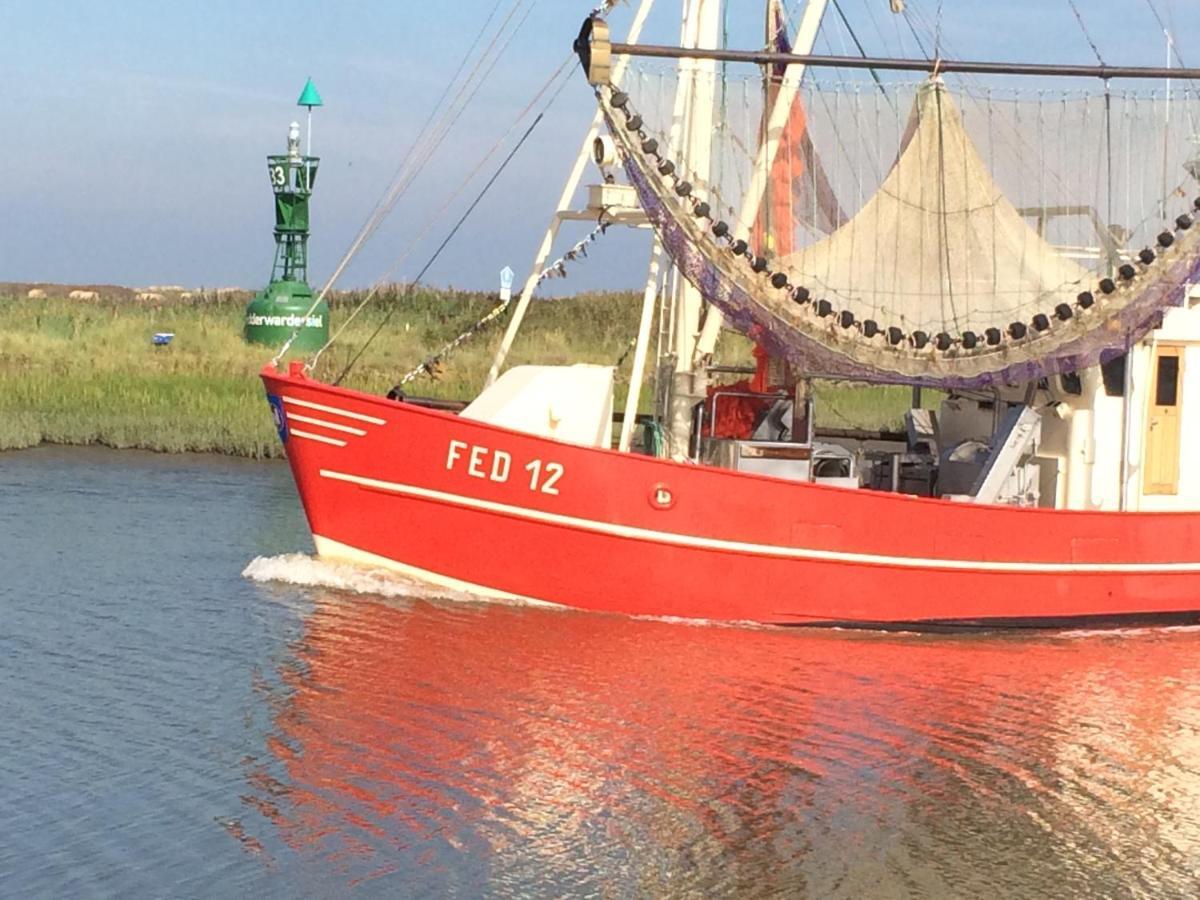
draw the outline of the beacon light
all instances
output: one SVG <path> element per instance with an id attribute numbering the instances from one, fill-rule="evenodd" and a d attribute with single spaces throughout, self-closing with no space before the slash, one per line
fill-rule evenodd
<path id="1" fill-rule="evenodd" d="M 511 267 L 506 266 L 499 272 L 500 282 L 500 299 L 504 302 L 511 300 L 513 283 L 515 274 Z"/>

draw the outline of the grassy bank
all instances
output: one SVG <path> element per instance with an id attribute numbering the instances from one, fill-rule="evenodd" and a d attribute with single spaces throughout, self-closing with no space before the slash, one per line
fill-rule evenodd
<path id="1" fill-rule="evenodd" d="M 216 452 L 262 458 L 282 455 L 256 373 L 271 354 L 241 341 L 241 318 L 249 295 L 228 293 L 162 300 L 139 300 L 128 294 L 103 294 L 101 300 L 29 299 L 20 296 L 0 296 L 0 450 L 27 447 L 43 442 L 131 447 L 173 452 Z M 390 317 L 344 383 L 348 386 L 384 394 L 403 373 L 494 306 L 487 295 L 457 292 L 420 292 L 413 296 L 385 295 L 366 308 L 320 362 L 318 376 L 336 376 L 382 322 Z M 533 304 L 509 362 L 614 364 L 626 351 L 637 326 L 639 298 L 629 294 L 604 294 Z M 836 427 L 896 425 L 907 403 L 907 390 L 878 388 L 851 389 L 822 387 L 819 423 Z M 440 367 L 436 377 L 420 377 L 410 385 L 410 393 L 454 399 L 470 398 L 479 390 L 502 331 L 502 323 L 469 341 Z M 739 363 L 749 358 L 747 343 L 733 336 L 721 345 L 722 362 Z M 353 293 L 333 298 L 331 319 L 336 329 L 359 299 Z M 627 358 L 618 373 L 618 403 L 624 403 L 630 362 Z M 163 330 L 177 335 L 169 347 L 153 348 L 150 335 Z"/>

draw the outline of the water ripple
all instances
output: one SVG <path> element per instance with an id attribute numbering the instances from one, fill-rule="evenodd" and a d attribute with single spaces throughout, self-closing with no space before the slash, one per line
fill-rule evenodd
<path id="1" fill-rule="evenodd" d="M 325 768 L 359 772 L 341 802 L 368 805 L 370 829 L 489 861 L 477 884 L 505 893 L 796 893 L 844 897 L 950 893 L 1020 896 L 1040 892 L 1164 896 L 1191 883 L 1199 831 L 1193 800 L 1198 793 L 1198 729 L 1196 632 L 1143 631 L 1035 637 L 938 638 L 690 628 L 660 622 L 449 603 L 398 605 L 388 598 L 412 596 L 413 586 L 380 590 L 349 571 L 314 579 L 347 593 L 318 592 L 299 654 L 307 675 L 290 702 L 308 724 L 301 731 L 290 716 L 277 721 L 310 762 L 289 769 L 293 790 L 310 791 Z M 333 827 L 344 837 L 364 837 L 343 810 Z M 326 791 L 323 800 L 338 806 L 339 790 Z"/>
<path id="2" fill-rule="evenodd" d="M 2 458 L 0 533 L 8 582 L 0 593 L 0 797 L 0 876 L 6 896 L 115 895 L 441 896 L 1192 897 L 1200 880 L 1200 629 L 949 637 L 700 626 L 480 602 L 373 571 L 327 564 L 295 552 L 308 539 L 286 468 L 39 450 Z"/>

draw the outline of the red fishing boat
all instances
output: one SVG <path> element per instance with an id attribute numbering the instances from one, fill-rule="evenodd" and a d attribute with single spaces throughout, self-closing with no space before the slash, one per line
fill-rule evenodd
<path id="1" fill-rule="evenodd" d="M 1200 601 L 1200 514 L 1079 512 L 995 507 L 790 481 L 565 443 L 331 386 L 306 378 L 298 365 L 287 375 L 268 370 L 263 374 L 319 555 L 393 569 L 441 585 L 491 597 L 629 614 L 784 624 L 1043 625 L 1126 620 L 1198 621 Z"/>
<path id="2" fill-rule="evenodd" d="M 615 222 L 652 226 L 654 247 L 620 437 L 613 442 L 613 368 L 502 366 L 578 182 L 579 166 L 511 320 L 487 386 L 463 411 L 436 408 L 396 391 L 386 398 L 323 383 L 299 363 L 261 373 L 319 555 L 383 567 L 485 597 L 623 614 L 772 624 L 941 628 L 1200 621 L 1200 475 L 1186 465 L 1200 445 L 1200 341 L 1200 311 L 1190 291 L 1200 272 L 1200 228 L 1193 228 L 1189 201 L 1137 250 L 1140 231 L 1104 228 L 1091 245 L 1051 243 L 1047 221 L 1065 216 L 1084 230 L 1095 220 L 1045 195 L 1018 206 L 1001 187 L 1004 155 L 985 151 L 958 105 L 984 102 L 945 85 L 955 70 L 1009 75 L 1010 66 L 937 61 L 931 79 L 910 86 L 908 113 L 894 116 L 895 152 L 864 203 L 849 204 L 831 195 L 840 179 L 818 160 L 814 102 L 791 71 L 823 62 L 790 46 L 778 10 L 767 20 L 772 52 L 739 55 L 716 47 L 715 3 L 689 2 L 682 49 L 610 43 L 605 21 L 590 17 L 576 43 L 609 134 L 583 143 L 607 176 L 590 196 Z M 709 158 L 716 152 L 710 115 L 716 61 L 747 58 L 764 67 L 758 143 L 736 183 L 751 186 L 731 204 Z M 814 379 L 939 388 L 946 396 L 935 414 L 914 403 L 904 433 L 835 433 L 814 428 Z M 685 57 L 671 89 L 683 121 L 650 122 L 667 104 L 616 86 L 626 62 L 640 53 Z M 721 384 L 710 343 L 725 326 L 753 339 L 759 364 L 742 384 Z M 641 450 L 632 447 L 654 316 L 669 344 L 653 366 L 657 407 Z M 809 51 L 825 4 L 810 3 L 796 39 Z M 659 282 L 662 253 L 674 264 L 670 282 Z M 1127 78 L 1158 76 L 1157 69 L 1128 69 Z M 1106 90 L 1094 108 L 1111 109 L 1114 98 Z M 797 238 L 799 220 L 816 236 Z"/>

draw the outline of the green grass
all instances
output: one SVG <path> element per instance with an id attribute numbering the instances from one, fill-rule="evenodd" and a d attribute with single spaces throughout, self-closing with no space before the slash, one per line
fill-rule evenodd
<path id="1" fill-rule="evenodd" d="M 282 455 L 257 374 L 272 352 L 243 342 L 240 322 L 249 295 L 226 293 L 150 304 L 119 295 L 92 302 L 0 296 L 0 450 L 27 447 L 43 442 L 133 447 L 170 452 L 214 452 L 260 458 Z M 344 384 L 369 392 L 386 393 L 405 372 L 495 306 L 494 298 L 474 293 L 421 291 L 409 296 L 394 293 L 376 298 L 350 325 L 341 339 L 323 356 L 317 374 L 323 378 L 335 377 L 382 323 L 379 337 L 368 346 Z M 637 327 L 640 297 L 614 292 L 533 304 L 508 360 L 510 364 L 590 362 L 613 365 L 626 352 Z M 889 427 L 897 425 L 909 400 L 906 388 L 846 388 L 824 385 L 819 388 L 818 423 L 835 427 Z M 466 400 L 478 393 L 503 330 L 502 320 L 472 339 L 439 366 L 435 377 L 421 375 L 407 387 L 410 394 Z M 749 342 L 729 335 L 718 350 L 722 362 L 740 364 L 749 360 Z M 360 298 L 349 292 L 333 298 L 331 319 L 336 330 Z M 627 358 L 617 374 L 617 408 L 623 407 L 631 361 Z M 177 335 L 170 347 L 154 348 L 149 338 L 156 331 L 172 331 Z M 649 391 L 643 392 L 642 409 L 649 410 Z"/>

